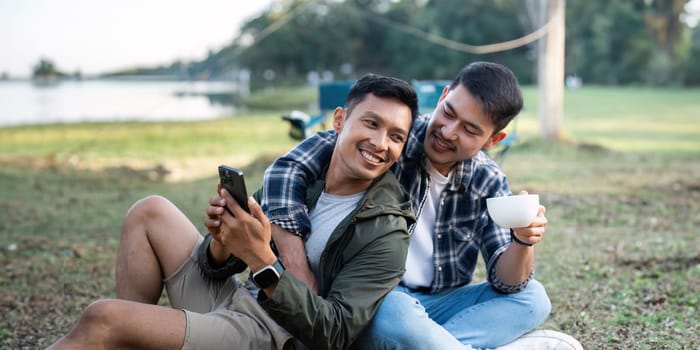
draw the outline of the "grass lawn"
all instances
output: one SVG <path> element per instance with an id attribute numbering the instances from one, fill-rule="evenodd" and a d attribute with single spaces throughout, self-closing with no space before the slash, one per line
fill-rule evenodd
<path id="1" fill-rule="evenodd" d="M 700 90 L 590 87 L 566 92 L 566 109 L 563 125 L 569 140 L 552 144 L 538 139 L 536 90 L 525 87 L 526 108 L 515 124 L 521 141 L 509 152 L 503 167 L 514 191 L 524 190 L 540 194 L 550 222 L 544 242 L 536 247 L 537 278 L 546 286 L 553 303 L 552 314 L 543 327 L 560 330 L 575 336 L 588 349 L 696 349 L 700 341 L 700 234 Z M 171 199 L 203 230 L 203 210 L 217 183 L 216 166 L 222 162 L 245 170 L 249 193 L 258 188 L 263 171 L 273 158 L 296 144 L 287 135 L 287 124 L 280 121 L 280 112 L 258 112 L 212 121 L 180 123 L 106 123 L 0 128 L 0 291 L 0 349 L 33 349 L 47 346 L 71 328 L 87 304 L 101 297 L 113 297 L 114 265 L 122 216 L 134 201 L 148 194 L 161 194 Z"/>

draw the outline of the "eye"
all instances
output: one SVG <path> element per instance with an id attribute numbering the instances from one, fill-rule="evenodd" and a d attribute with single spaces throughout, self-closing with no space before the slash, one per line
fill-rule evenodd
<path id="1" fill-rule="evenodd" d="M 443 114 L 446 118 L 451 120 L 454 119 L 455 119 L 455 115 L 447 108 L 446 104 L 443 104 L 443 109 L 442 107 Z"/>
<path id="2" fill-rule="evenodd" d="M 391 138 L 393 142 L 399 143 L 403 143 L 405 142 L 405 138 L 404 135 L 400 134 L 393 134 L 389 137 Z"/>
<path id="3" fill-rule="evenodd" d="M 372 119 L 365 119 L 364 122 L 364 124 L 368 127 L 373 129 L 377 127 L 377 122 Z"/>
<path id="4" fill-rule="evenodd" d="M 465 121 L 463 128 L 464 132 L 470 135 L 475 136 L 480 136 L 484 134 L 483 130 L 477 125 L 466 122 Z"/>
<path id="5" fill-rule="evenodd" d="M 464 127 L 464 131 L 469 134 L 472 135 L 479 135 L 480 133 L 475 129 L 468 125 L 465 125 Z"/>

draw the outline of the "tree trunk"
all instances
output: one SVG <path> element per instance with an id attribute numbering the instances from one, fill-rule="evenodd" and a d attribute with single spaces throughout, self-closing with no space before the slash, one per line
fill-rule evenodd
<path id="1" fill-rule="evenodd" d="M 539 106 L 540 132 L 541 137 L 546 140 L 561 140 L 564 135 L 562 130 L 564 87 L 565 28 L 565 0 L 542 0 L 541 8 L 545 13 L 545 23 L 552 18 L 552 26 L 548 33 L 540 42 L 538 60 Z"/>

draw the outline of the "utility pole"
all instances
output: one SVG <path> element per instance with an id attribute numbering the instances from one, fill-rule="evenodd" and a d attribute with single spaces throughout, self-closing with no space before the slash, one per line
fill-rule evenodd
<path id="1" fill-rule="evenodd" d="M 543 139 L 553 141 L 561 140 L 564 136 L 562 128 L 564 92 L 565 56 L 565 0 L 540 0 L 540 9 L 543 13 L 543 24 L 552 19 L 552 26 L 546 36 L 539 42 L 538 63 L 539 107 L 540 134 Z"/>

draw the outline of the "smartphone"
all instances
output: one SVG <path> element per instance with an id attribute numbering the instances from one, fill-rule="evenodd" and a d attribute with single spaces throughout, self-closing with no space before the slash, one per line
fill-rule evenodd
<path id="1" fill-rule="evenodd" d="M 220 165 L 218 168 L 221 184 L 224 189 L 229 192 L 236 201 L 245 211 L 250 212 L 247 202 L 248 202 L 248 197 L 245 185 L 243 174 L 241 170 L 225 165 Z"/>

